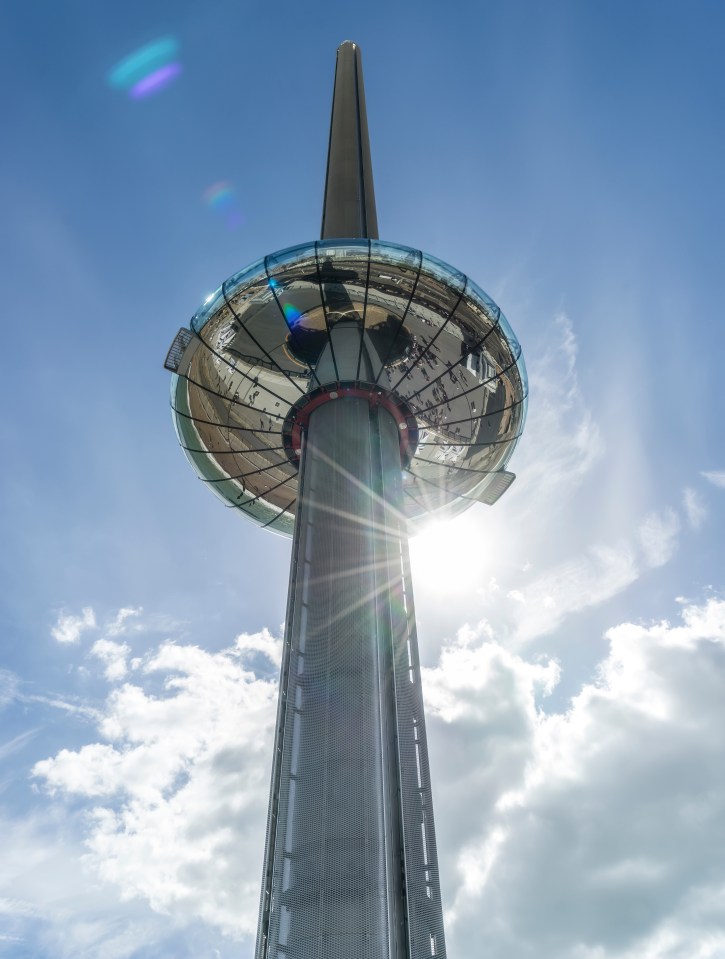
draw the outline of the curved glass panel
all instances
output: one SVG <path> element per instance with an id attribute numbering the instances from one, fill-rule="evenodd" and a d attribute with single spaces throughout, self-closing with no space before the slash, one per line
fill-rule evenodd
<path id="1" fill-rule="evenodd" d="M 422 268 L 431 280 L 461 292 L 470 282 L 464 274 L 450 265 L 427 253 L 422 253 Z"/>
<path id="2" fill-rule="evenodd" d="M 368 284 L 368 268 L 370 257 L 369 240 L 355 242 L 345 241 L 321 241 L 316 244 L 318 279 L 329 326 L 342 319 L 351 318 L 362 322 L 364 316 L 366 295 Z"/>
<path id="3" fill-rule="evenodd" d="M 242 293 L 248 288 L 253 287 L 256 281 L 266 276 L 265 271 L 265 259 L 264 257 L 228 278 L 223 285 L 224 286 L 227 297 L 233 297 L 238 293 Z"/>
<path id="4" fill-rule="evenodd" d="M 227 506 L 278 532 L 292 532 L 297 496 L 297 468 L 285 455 L 282 428 L 291 406 L 332 376 L 373 392 L 375 386 L 407 401 L 418 423 L 418 444 L 404 477 L 405 509 L 414 526 L 430 513 L 455 515 L 483 496 L 511 457 L 526 417 L 527 381 L 520 345 L 496 303 L 464 274 L 440 260 L 411 248 L 374 239 L 314 241 L 274 253 L 229 278 L 193 317 L 192 326 L 199 336 L 188 345 L 172 378 L 172 405 L 178 439 L 198 475 Z M 330 334 L 338 322 L 346 325 L 342 342 L 355 343 L 356 358 L 347 345 L 344 358 L 335 356 Z"/>
<path id="5" fill-rule="evenodd" d="M 468 291 L 471 299 L 478 300 L 485 310 L 499 317 L 499 323 L 501 327 L 502 335 L 511 345 L 512 351 L 515 353 L 519 352 L 520 346 L 516 337 L 505 315 L 490 297 L 476 284 L 472 281 L 469 281 L 470 285 Z"/>
<path id="6" fill-rule="evenodd" d="M 203 327 L 211 316 L 215 314 L 224 301 L 222 287 L 219 287 L 216 291 L 207 298 L 201 308 L 195 313 L 190 322 L 190 326 L 194 331 L 199 332 Z"/>
<path id="7" fill-rule="evenodd" d="M 414 298 L 421 271 L 422 253 L 417 250 L 373 240 L 371 246 L 369 280 L 367 299 L 366 328 L 383 365 L 383 371 L 378 379 L 383 386 L 390 389 L 393 382 L 399 379 L 410 357 L 412 338 L 406 325 L 406 320 Z"/>

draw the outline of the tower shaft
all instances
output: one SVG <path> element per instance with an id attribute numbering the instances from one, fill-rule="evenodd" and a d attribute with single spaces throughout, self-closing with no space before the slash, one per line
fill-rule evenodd
<path id="1" fill-rule="evenodd" d="M 358 397 L 327 402 L 312 414 L 301 459 L 299 507 L 296 520 L 273 768 L 256 959 L 311 959 L 349 957 L 364 959 L 418 959 L 445 955 L 425 729 L 402 497 L 400 446 L 396 421 L 386 410 Z"/>
<path id="2" fill-rule="evenodd" d="M 299 484 L 272 776 L 256 959 L 424 959 L 445 954 L 426 739 L 403 498 L 399 425 L 372 389 L 368 395 L 341 395 L 339 383 L 376 382 L 382 363 L 366 331 L 365 310 L 354 309 L 332 260 L 319 267 L 319 282 L 325 293 L 328 342 L 315 365 L 315 382 L 330 391 L 329 400 L 312 411 L 301 443 Z M 347 41 L 338 48 L 321 238 L 377 238 L 377 224 L 359 48 Z"/>

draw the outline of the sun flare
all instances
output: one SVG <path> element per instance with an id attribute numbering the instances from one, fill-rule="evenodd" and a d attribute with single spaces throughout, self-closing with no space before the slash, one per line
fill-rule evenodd
<path id="1" fill-rule="evenodd" d="M 490 576 L 491 564 L 490 552 L 481 536 L 481 525 L 467 516 L 451 521 L 433 523 L 410 540 L 411 565 L 415 589 L 435 592 L 440 595 L 454 595 L 460 593 L 469 593 L 487 582 Z"/>

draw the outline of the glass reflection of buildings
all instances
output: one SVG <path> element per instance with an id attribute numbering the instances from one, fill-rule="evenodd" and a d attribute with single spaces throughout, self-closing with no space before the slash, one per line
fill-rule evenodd
<path id="1" fill-rule="evenodd" d="M 446 955 L 426 735 L 407 537 L 431 515 L 455 515 L 475 501 L 494 504 L 515 478 L 506 468 L 524 424 L 527 387 L 521 348 L 500 309 L 478 286 L 456 269 L 420 251 L 378 239 L 359 50 L 346 42 L 338 52 L 321 240 L 273 253 L 225 281 L 175 338 L 165 364 L 173 372 L 171 396 L 178 439 L 202 481 L 228 506 L 262 526 L 293 536 L 290 587 L 282 661 L 256 955 L 258 959 L 424 959 Z"/>
<path id="2" fill-rule="evenodd" d="M 437 511 L 449 515 L 466 508 L 470 497 L 486 501 L 501 487 L 501 468 L 510 456 L 525 419 L 526 386 L 520 346 L 498 306 L 471 280 L 440 261 L 415 250 L 377 240 L 321 241 L 271 255 L 228 279 L 192 319 L 193 338 L 175 382 L 174 404 L 180 442 L 202 477 L 220 497 L 258 523 L 284 533 L 292 533 L 296 508 L 297 464 L 284 454 L 282 432 L 288 409 L 316 383 L 314 366 L 327 340 L 329 326 L 345 316 L 358 317 L 385 363 L 376 384 L 405 398 L 415 414 L 420 439 L 405 472 L 405 513 L 415 527 Z"/>

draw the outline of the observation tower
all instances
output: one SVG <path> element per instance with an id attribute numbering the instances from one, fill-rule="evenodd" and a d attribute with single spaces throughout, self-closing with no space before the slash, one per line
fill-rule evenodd
<path id="1" fill-rule="evenodd" d="M 449 265 L 418 250 L 379 240 L 359 48 L 347 41 L 338 48 L 320 240 L 272 253 L 226 280 L 176 336 L 164 364 L 172 373 L 171 401 L 178 440 L 202 481 L 231 509 L 278 533 L 292 534 L 292 557 L 255 959 L 427 959 L 446 955 L 407 534 L 431 516 L 451 516 L 478 501 L 492 505 L 515 479 L 506 468 L 524 424 L 527 389 L 522 351 L 501 310 L 473 281 Z"/>

